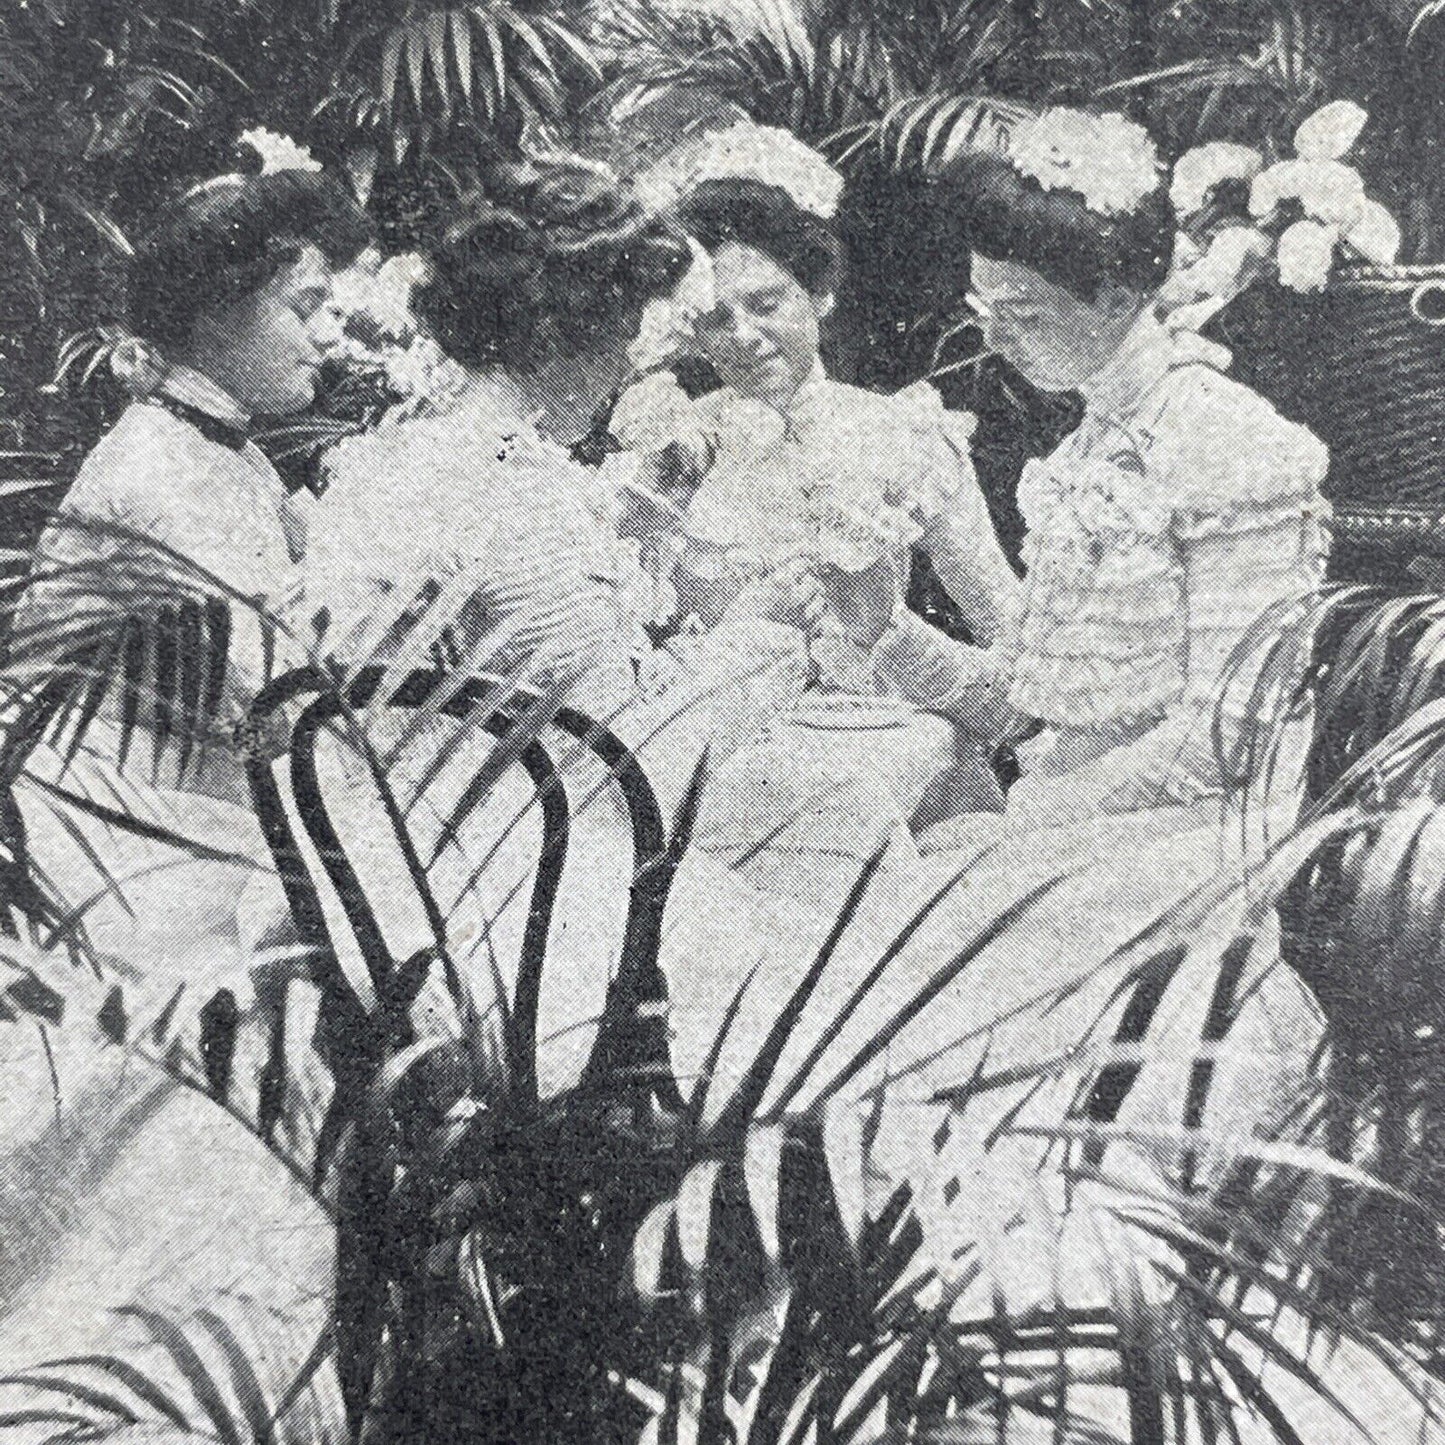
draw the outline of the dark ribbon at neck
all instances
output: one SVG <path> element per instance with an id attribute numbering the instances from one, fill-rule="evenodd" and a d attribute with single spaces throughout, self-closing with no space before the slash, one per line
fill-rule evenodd
<path id="1" fill-rule="evenodd" d="M 251 439 L 247 430 L 238 423 L 222 419 L 186 402 L 161 392 L 149 397 L 150 401 L 191 425 L 209 440 L 238 452 L 243 450 Z"/>

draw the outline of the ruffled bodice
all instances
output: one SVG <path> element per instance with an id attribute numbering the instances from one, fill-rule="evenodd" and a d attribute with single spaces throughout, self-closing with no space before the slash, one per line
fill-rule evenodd
<path id="1" fill-rule="evenodd" d="M 1026 580 L 1010 625 L 1014 706 L 1059 728 L 1127 730 L 1141 719 L 1156 719 L 1177 702 L 1211 694 L 1234 648 L 1254 622 L 1282 601 L 1309 593 L 1322 581 L 1329 509 L 1319 490 L 1327 468 L 1327 449 L 1308 430 L 1283 418 L 1263 399 L 1221 373 L 1222 351 L 1194 336 L 1171 338 L 1150 318 L 1119 364 L 1092 389 L 1082 427 L 1049 457 L 1027 465 L 1018 495 L 1028 531 L 1024 546 Z"/>
<path id="2" fill-rule="evenodd" d="M 682 524 L 689 564 L 714 575 L 755 575 L 792 556 L 805 555 L 857 572 L 921 539 L 929 523 L 950 511 L 973 478 L 967 448 L 975 423 L 971 415 L 946 412 L 935 389 L 921 384 L 887 397 L 830 380 L 819 371 L 799 390 L 786 413 L 725 388 L 691 401 L 668 374 L 649 378 L 624 396 L 613 419 L 614 430 L 629 450 L 657 452 L 673 441 L 700 442 L 713 459 L 686 506 Z"/>
<path id="3" fill-rule="evenodd" d="M 749 581 L 794 558 L 861 577 L 889 591 L 895 621 L 870 657 L 835 630 L 815 653 L 827 683 L 900 695 L 928 709 L 951 713 L 985 667 L 978 649 L 955 642 L 897 605 L 906 592 L 912 548 L 924 551 L 979 644 L 992 644 L 1017 580 L 1001 550 L 972 467 L 969 445 L 976 419 L 946 410 L 935 388 L 923 383 L 886 396 L 832 381 L 819 370 L 800 389 L 785 412 L 725 388 L 692 401 L 669 375 L 651 376 L 624 395 L 613 417 L 613 431 L 629 452 L 662 457 L 673 443 L 701 462 L 702 476 L 648 542 L 651 555 L 676 579 L 683 610 L 712 626 Z"/>

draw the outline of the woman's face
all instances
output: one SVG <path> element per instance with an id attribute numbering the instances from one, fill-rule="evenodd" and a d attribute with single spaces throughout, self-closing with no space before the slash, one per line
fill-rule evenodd
<path id="1" fill-rule="evenodd" d="M 696 321 L 695 332 L 700 347 L 725 384 L 743 395 L 775 404 L 787 404 L 818 363 L 819 323 L 826 314 L 832 298 L 812 296 L 787 269 L 761 251 L 736 242 L 726 242 L 713 256 L 716 305 Z"/>
<path id="2" fill-rule="evenodd" d="M 1116 286 L 1104 288 L 1091 303 L 1020 263 L 975 255 L 972 268 L 972 299 L 983 321 L 987 347 L 1003 357 L 1033 384 L 1047 391 L 1070 391 L 1083 386 L 1115 357 L 1148 298 Z"/>
<path id="3" fill-rule="evenodd" d="M 331 267 L 317 248 L 307 245 L 300 257 L 256 292 L 231 305 L 203 315 L 197 323 L 186 361 L 221 386 L 248 412 L 285 415 L 304 410 L 314 400 L 318 371 L 325 357 L 341 338 L 343 320 L 334 304 Z"/>

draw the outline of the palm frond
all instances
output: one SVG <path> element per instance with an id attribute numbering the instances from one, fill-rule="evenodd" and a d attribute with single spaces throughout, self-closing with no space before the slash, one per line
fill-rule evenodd
<path id="1" fill-rule="evenodd" d="M 598 77 L 598 65 L 586 39 L 564 15 L 526 12 L 505 0 L 458 0 L 411 9 L 394 23 L 379 26 L 343 13 L 337 33 L 351 37 L 339 58 L 336 83 L 320 108 L 345 110 L 355 131 L 375 131 L 388 140 L 394 160 L 399 163 L 415 148 L 426 150 L 456 125 L 487 131 L 509 120 L 562 120 L 570 91 Z"/>

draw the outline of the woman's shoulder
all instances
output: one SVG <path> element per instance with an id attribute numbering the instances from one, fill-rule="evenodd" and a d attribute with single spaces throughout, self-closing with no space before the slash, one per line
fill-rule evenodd
<path id="1" fill-rule="evenodd" d="M 85 458 L 56 512 L 60 520 L 86 518 L 112 524 L 188 549 L 204 544 L 208 552 L 223 544 L 225 532 L 243 523 L 260 476 L 255 463 L 243 456 L 241 450 L 205 435 L 197 426 L 156 404 L 134 401 Z"/>
<path id="2" fill-rule="evenodd" d="M 1264 396 L 1215 367 L 1199 364 L 1176 367 L 1159 384 L 1144 421 L 1148 470 L 1164 478 L 1175 501 L 1198 509 L 1272 503 L 1317 495 L 1328 469 L 1329 457 L 1325 444 L 1305 426 L 1286 417 Z"/>
<path id="3" fill-rule="evenodd" d="M 486 406 L 471 405 L 441 414 L 406 418 L 339 443 L 327 458 L 328 486 L 312 527 L 308 548 L 317 566 L 342 565 L 359 550 L 372 557 L 374 567 L 387 558 L 474 559 L 533 535 L 553 545 L 562 534 L 583 533 L 596 524 L 586 506 L 598 483 L 594 472 L 573 460 L 563 448 L 544 439 L 527 419 Z"/>
<path id="4" fill-rule="evenodd" d="M 166 490 L 171 490 L 224 464 L 230 458 L 225 448 L 204 436 L 199 430 L 156 404 L 132 402 L 83 460 L 61 506 L 63 511 L 110 512 L 122 504 L 150 503 Z"/>
<path id="5" fill-rule="evenodd" d="M 400 502 L 414 511 L 449 508 L 465 498 L 473 502 L 496 491 L 500 502 L 518 485 L 519 472 L 563 475 L 582 468 L 561 447 L 544 441 L 528 418 L 473 397 L 444 411 L 384 419 L 380 425 L 339 442 L 324 459 L 329 491 L 364 504 Z"/>

